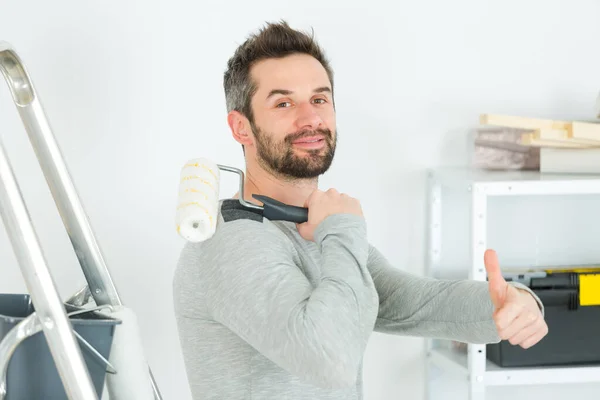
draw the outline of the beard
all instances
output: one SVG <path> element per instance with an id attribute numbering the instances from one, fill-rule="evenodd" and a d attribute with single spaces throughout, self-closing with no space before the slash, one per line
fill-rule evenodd
<path id="1" fill-rule="evenodd" d="M 289 134 L 281 141 L 274 141 L 273 136 L 266 133 L 252 123 L 252 129 L 256 138 L 257 156 L 259 164 L 264 168 L 276 175 L 289 180 L 306 179 L 315 178 L 325 173 L 330 167 L 333 161 L 337 142 L 337 131 L 335 138 L 330 129 L 305 130 Z M 315 136 L 316 134 L 324 136 L 325 146 L 319 149 L 305 149 L 301 151 L 306 154 L 299 155 L 294 147 L 293 142 L 303 137 Z"/>

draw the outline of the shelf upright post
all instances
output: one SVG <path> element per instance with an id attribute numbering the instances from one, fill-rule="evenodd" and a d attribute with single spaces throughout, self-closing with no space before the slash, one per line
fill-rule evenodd
<path id="1" fill-rule="evenodd" d="M 487 185 L 479 183 L 473 183 L 471 187 L 472 205 L 471 211 L 472 237 L 471 245 L 472 249 L 472 258 L 469 279 L 480 281 L 486 281 L 486 273 L 484 261 L 484 254 L 487 244 Z M 468 344 L 469 395 L 469 400 L 485 400 L 485 388 L 486 384 L 485 380 L 486 366 L 486 346 L 481 344 Z"/>
<path id="2" fill-rule="evenodd" d="M 441 254 L 441 216 L 442 200 L 441 198 L 442 192 L 441 184 L 430 171 L 428 178 L 427 186 L 428 188 L 427 192 L 428 212 L 427 217 L 426 240 L 428 251 L 427 250 L 425 272 L 426 276 L 437 276 Z M 425 400 L 432 400 L 432 388 L 434 376 L 433 366 L 431 360 L 434 340 L 430 338 L 425 338 L 425 379 L 426 383 L 425 388 Z"/>

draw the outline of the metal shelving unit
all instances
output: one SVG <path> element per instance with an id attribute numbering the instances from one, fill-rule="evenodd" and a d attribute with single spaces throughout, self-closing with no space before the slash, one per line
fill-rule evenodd
<path id="1" fill-rule="evenodd" d="M 584 175 L 551 175 L 530 171 L 482 171 L 465 168 L 450 168 L 430 171 L 428 181 L 427 275 L 442 279 L 470 279 L 486 281 L 486 272 L 482 257 L 487 247 L 497 249 L 503 269 L 543 268 L 548 269 L 563 267 L 568 264 L 582 266 L 600 262 L 600 251 L 594 238 L 600 237 L 600 214 L 595 207 L 600 199 L 600 176 Z M 584 366 L 513 368 L 503 368 L 486 359 L 486 346 L 472 344 L 457 346 L 448 341 L 428 339 L 426 343 L 426 399 L 432 400 L 433 367 L 457 379 L 468 381 L 469 400 L 485 400 L 487 387 L 509 385 L 532 385 L 566 383 L 600 382 L 600 365 Z M 576 238 L 572 232 L 580 233 Z"/>

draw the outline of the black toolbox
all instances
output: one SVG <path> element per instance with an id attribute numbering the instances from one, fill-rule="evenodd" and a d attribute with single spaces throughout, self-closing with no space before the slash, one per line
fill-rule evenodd
<path id="1" fill-rule="evenodd" d="M 550 332 L 535 345 L 527 349 L 510 344 L 507 340 L 486 346 L 487 359 L 502 367 L 522 367 L 545 366 L 600 364 L 600 271 L 587 269 L 567 271 L 553 271 L 519 274 L 504 274 L 506 281 L 518 281 L 531 288 L 544 304 L 546 322 Z"/>

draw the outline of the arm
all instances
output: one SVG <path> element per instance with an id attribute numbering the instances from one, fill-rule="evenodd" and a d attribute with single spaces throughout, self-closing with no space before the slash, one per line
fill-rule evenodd
<path id="1" fill-rule="evenodd" d="M 374 331 L 396 334 L 434 337 L 472 343 L 491 343 L 501 341 L 493 318 L 494 306 L 491 300 L 488 283 L 474 280 L 441 280 L 413 275 L 394 268 L 378 250 L 371 245 L 369 254 L 368 265 L 380 298 L 379 313 Z M 530 289 L 518 283 L 509 283 L 520 289 L 525 290 L 532 294 L 543 312 L 541 302 Z"/>
<path id="2" fill-rule="evenodd" d="M 316 385 L 330 388 L 351 386 L 357 378 L 361 359 L 376 318 L 378 300 L 373 281 L 367 269 L 368 246 L 365 223 L 362 218 L 339 214 L 328 217 L 315 229 L 314 238 L 322 253 L 322 278 L 317 286 L 311 285 L 296 263 L 300 262 L 290 241 L 284 234 L 267 221 L 263 223 L 247 220 L 238 220 L 225 223 L 202 251 L 203 276 L 205 283 L 205 299 L 215 320 L 226 326 L 261 353 L 284 369 Z"/>

